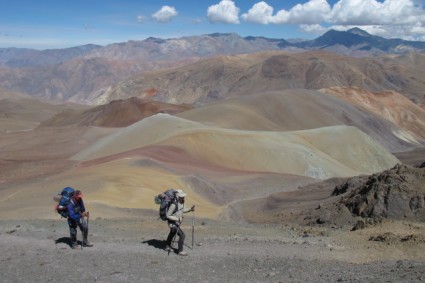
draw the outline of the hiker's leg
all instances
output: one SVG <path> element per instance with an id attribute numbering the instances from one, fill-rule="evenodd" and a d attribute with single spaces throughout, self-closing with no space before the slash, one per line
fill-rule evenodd
<path id="1" fill-rule="evenodd" d="M 83 218 L 81 218 L 81 220 L 79 224 L 79 226 L 83 236 L 83 240 L 82 245 L 85 247 L 93 247 L 93 244 L 88 241 L 88 225 L 87 221 Z"/>
<path id="2" fill-rule="evenodd" d="M 182 230 L 181 227 L 178 231 L 179 240 L 178 243 L 178 252 L 181 253 L 179 252 L 183 251 L 183 247 L 185 238 L 185 234 Z"/>
<path id="3" fill-rule="evenodd" d="M 70 231 L 70 236 L 72 244 L 76 244 L 77 242 L 77 223 L 71 219 L 68 218 L 68 223 Z"/>
<path id="4" fill-rule="evenodd" d="M 177 231 L 177 227 L 176 226 L 172 226 L 171 228 L 170 226 L 170 231 L 166 241 L 166 245 L 170 247 L 171 247 L 172 241 Z"/>
<path id="5" fill-rule="evenodd" d="M 83 239 L 83 243 L 87 243 L 88 231 L 88 227 L 87 223 L 84 218 L 81 218 L 80 223 L 79 221 L 78 225 L 82 233 Z"/>

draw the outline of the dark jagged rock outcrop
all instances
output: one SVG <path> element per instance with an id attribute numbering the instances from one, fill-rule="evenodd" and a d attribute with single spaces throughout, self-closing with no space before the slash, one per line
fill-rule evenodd
<path id="1" fill-rule="evenodd" d="M 355 184 L 356 188 L 351 190 L 339 201 L 355 216 L 359 216 L 363 218 L 376 218 L 407 219 L 425 221 L 425 168 L 417 168 L 406 165 L 399 164 L 394 167 L 381 173 L 370 176 L 365 183 L 359 185 L 358 178 L 351 179 L 343 185 L 336 188 L 333 194 L 345 193 L 344 188 L 350 188 Z"/>
<path id="2" fill-rule="evenodd" d="M 309 219 L 314 219 L 314 223 L 322 225 L 335 225 L 339 226 L 350 225 L 356 230 L 379 223 L 385 219 L 425 222 L 425 167 L 420 166 L 414 167 L 403 164 L 398 164 L 391 169 L 369 176 L 360 176 L 351 178 L 342 184 L 335 187 L 331 196 L 340 197 L 327 205 L 321 206 L 314 211 Z"/>

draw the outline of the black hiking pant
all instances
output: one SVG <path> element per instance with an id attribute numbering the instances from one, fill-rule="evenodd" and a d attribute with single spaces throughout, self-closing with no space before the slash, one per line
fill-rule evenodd
<path id="1" fill-rule="evenodd" d="M 88 225 L 86 221 L 82 218 L 81 217 L 80 221 L 76 221 L 72 219 L 68 218 L 68 223 L 70 231 L 70 235 L 72 243 L 77 243 L 77 226 L 81 230 L 83 238 L 83 243 L 87 243 L 88 231 Z"/>
<path id="2" fill-rule="evenodd" d="M 166 241 L 166 243 L 170 248 L 174 237 L 177 234 L 179 236 L 178 245 L 178 253 L 182 251 L 183 251 L 183 247 L 185 238 L 185 235 L 181 228 L 175 224 L 171 224 L 170 231 Z"/>

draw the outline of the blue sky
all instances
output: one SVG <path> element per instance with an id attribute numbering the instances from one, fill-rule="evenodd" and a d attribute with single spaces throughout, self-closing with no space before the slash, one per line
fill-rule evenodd
<path id="1" fill-rule="evenodd" d="M 242 36 L 262 36 L 270 38 L 301 38 L 310 39 L 315 38 L 330 29 L 345 30 L 354 27 L 359 27 L 373 34 L 389 38 L 399 38 L 425 41 L 425 0 L 269 0 L 265 1 L 251 0 L 201 0 L 195 1 L 181 0 L 11 0 L 0 0 L 0 48 L 13 47 L 44 49 L 71 47 L 86 44 L 104 45 L 132 40 L 142 40 L 148 37 L 169 38 L 213 33 L 218 32 L 223 33 L 234 32 Z"/>

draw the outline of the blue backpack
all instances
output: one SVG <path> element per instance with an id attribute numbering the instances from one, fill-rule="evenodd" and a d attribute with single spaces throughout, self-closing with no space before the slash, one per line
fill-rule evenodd
<path id="1" fill-rule="evenodd" d="M 56 209 L 57 213 L 61 215 L 62 217 L 67 218 L 68 216 L 68 212 L 67 207 L 70 203 L 72 196 L 73 198 L 74 192 L 75 190 L 71 187 L 65 187 L 58 195 L 54 197 L 54 200 L 58 202 L 57 206 L 56 204 Z"/>

